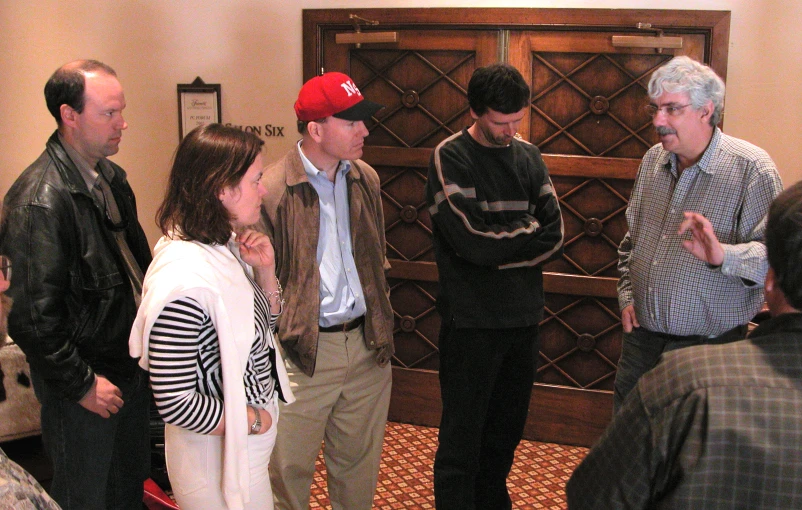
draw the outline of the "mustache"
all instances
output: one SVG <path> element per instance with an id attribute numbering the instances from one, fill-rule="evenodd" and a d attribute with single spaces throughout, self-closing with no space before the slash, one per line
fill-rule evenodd
<path id="1" fill-rule="evenodd" d="M 666 126 L 659 126 L 655 128 L 658 135 L 663 136 L 672 134 L 676 134 L 676 130 Z"/>

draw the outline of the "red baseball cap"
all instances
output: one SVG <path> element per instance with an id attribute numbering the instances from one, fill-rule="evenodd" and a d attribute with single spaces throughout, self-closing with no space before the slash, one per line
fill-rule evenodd
<path id="1" fill-rule="evenodd" d="M 329 72 L 311 79 L 306 82 L 301 89 L 295 105 L 295 110 L 298 120 L 307 122 L 321 119 L 331 116 L 351 121 L 366 120 L 385 106 L 365 99 L 351 78 L 340 72 Z"/>

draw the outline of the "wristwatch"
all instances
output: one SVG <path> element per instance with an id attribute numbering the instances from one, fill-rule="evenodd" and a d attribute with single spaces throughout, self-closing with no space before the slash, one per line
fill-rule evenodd
<path id="1" fill-rule="evenodd" d="M 260 415 L 258 409 L 254 408 L 254 409 L 256 416 L 255 420 L 252 425 L 251 425 L 249 434 L 252 435 L 257 434 L 261 429 L 261 424 L 262 426 Z"/>

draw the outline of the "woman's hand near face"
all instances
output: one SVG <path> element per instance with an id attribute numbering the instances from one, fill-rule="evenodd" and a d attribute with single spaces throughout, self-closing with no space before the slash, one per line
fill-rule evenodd
<path id="1" fill-rule="evenodd" d="M 272 244 L 269 238 L 266 234 L 251 229 L 247 229 L 237 235 L 237 241 L 240 245 L 240 255 L 243 261 L 253 267 L 274 272 L 271 268 L 275 268 L 275 256 Z"/>

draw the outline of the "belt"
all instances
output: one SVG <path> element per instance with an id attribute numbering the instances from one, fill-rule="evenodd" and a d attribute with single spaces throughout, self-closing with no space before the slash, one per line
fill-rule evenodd
<path id="1" fill-rule="evenodd" d="M 319 327 L 319 332 L 346 332 L 355 329 L 360 326 L 364 323 L 364 315 L 349 321 L 341 324 L 325 327 Z"/>
<path id="2" fill-rule="evenodd" d="M 716 336 L 692 335 L 676 335 L 648 330 L 651 333 L 670 341 L 681 342 L 696 342 L 712 344 L 728 343 L 746 338 L 748 331 L 747 325 L 739 325 Z"/>

